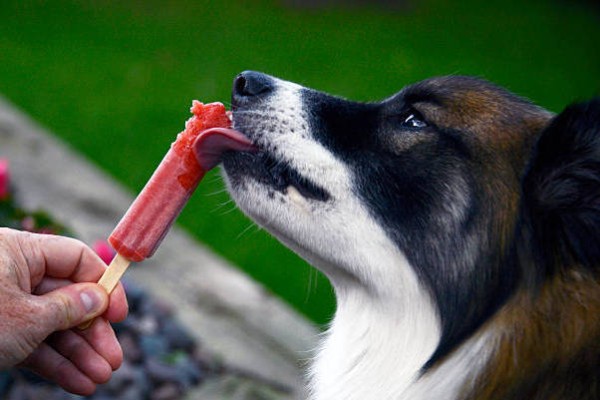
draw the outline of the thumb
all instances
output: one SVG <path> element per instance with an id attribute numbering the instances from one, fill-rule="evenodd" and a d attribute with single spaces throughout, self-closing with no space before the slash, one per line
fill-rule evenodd
<path id="1" fill-rule="evenodd" d="M 59 288 L 40 296 L 39 300 L 43 302 L 38 316 L 40 328 L 50 333 L 59 330 L 68 329 L 78 325 L 83 322 L 102 314 L 107 308 L 109 302 L 108 295 L 104 289 L 98 285 L 93 283 L 78 283 Z"/>

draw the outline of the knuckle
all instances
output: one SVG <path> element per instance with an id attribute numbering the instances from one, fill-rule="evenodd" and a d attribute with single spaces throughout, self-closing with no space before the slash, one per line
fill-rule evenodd
<path id="1" fill-rule="evenodd" d="M 53 319 L 55 325 L 57 325 L 59 329 L 66 329 L 72 326 L 76 321 L 78 317 L 74 312 L 75 308 L 70 298 L 63 293 L 59 292 L 53 294 L 53 300 L 46 303 L 49 309 L 47 313 L 48 317 Z"/>

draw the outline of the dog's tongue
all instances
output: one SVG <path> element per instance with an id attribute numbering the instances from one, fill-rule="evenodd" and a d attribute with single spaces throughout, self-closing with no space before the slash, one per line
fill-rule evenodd
<path id="1" fill-rule="evenodd" d="M 241 133 L 233 129 L 216 127 L 208 129 L 200 133 L 194 143 L 194 148 L 197 160 L 201 167 L 206 171 L 216 166 L 221 160 L 223 154 L 227 151 L 257 151 L 257 149 L 247 137 Z"/>

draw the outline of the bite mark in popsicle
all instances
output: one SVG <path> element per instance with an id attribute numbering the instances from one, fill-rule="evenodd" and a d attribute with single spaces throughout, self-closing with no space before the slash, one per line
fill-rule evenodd
<path id="1" fill-rule="evenodd" d="M 248 138 L 231 128 L 231 121 L 223 104 L 219 103 L 204 104 L 194 100 L 190 111 L 194 114 L 185 124 L 185 130 L 181 132 L 143 189 L 131 205 L 108 239 L 117 254 L 98 283 L 111 293 L 131 261 L 139 262 L 153 255 L 202 178 L 207 171 L 217 165 L 223 152 L 228 150 L 245 151 L 254 151 L 254 147 Z M 80 328 L 84 329 L 91 324 L 82 324 Z"/>

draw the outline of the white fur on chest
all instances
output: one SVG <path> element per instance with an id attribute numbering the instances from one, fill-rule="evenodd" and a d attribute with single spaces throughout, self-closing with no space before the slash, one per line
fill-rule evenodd
<path id="1" fill-rule="evenodd" d="M 439 339 L 439 327 L 437 321 L 428 318 L 430 310 L 419 307 L 411 314 L 396 319 L 379 306 L 374 310 L 368 306 L 356 304 L 338 311 L 330 329 L 326 335 L 310 372 L 312 400 L 432 400 L 456 400 L 464 390 L 469 391 L 493 354 L 496 337 L 490 332 L 485 332 L 468 340 L 443 363 L 422 375 L 421 368 L 434 351 Z"/>
<path id="2" fill-rule="evenodd" d="M 357 400 L 377 399 L 382 400 L 401 399 L 404 392 L 418 380 L 421 367 L 427 362 L 435 350 L 440 338 L 440 324 L 433 305 L 420 289 L 415 277 L 408 271 L 401 277 L 397 277 L 389 282 L 391 287 L 394 279 L 398 285 L 396 293 L 377 294 L 365 292 L 358 288 L 348 290 L 337 288 L 338 296 L 338 306 L 335 318 L 325 338 L 311 371 L 311 380 L 314 400 L 332 400 L 336 399 Z M 396 264 L 388 266 L 397 271 L 409 266 Z"/>

